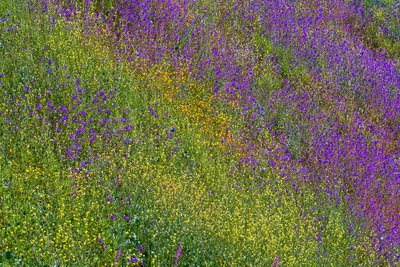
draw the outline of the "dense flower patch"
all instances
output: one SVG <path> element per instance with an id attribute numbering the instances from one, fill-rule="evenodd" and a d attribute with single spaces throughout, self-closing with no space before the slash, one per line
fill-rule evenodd
<path id="1" fill-rule="evenodd" d="M 254 266 L 397 265 L 400 259 L 400 60 L 400 6 L 396 1 L 336 0 L 332 1 L 202 0 L 131 0 L 81 1 L 63 0 L 19 1 L 4 0 L 0 8 L 0 264 L 23 265 L 204 266 L 213 265 Z"/>

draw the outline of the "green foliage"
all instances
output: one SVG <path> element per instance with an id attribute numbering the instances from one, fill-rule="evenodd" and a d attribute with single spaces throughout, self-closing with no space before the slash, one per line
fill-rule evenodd
<path id="1" fill-rule="evenodd" d="M 398 60 L 400 59 L 400 18 L 399 13 L 400 11 L 398 2 L 394 0 L 386 0 L 382 1 L 364 1 L 369 9 L 365 9 L 370 20 L 365 26 L 366 42 L 373 50 L 384 50 L 390 56 Z"/>

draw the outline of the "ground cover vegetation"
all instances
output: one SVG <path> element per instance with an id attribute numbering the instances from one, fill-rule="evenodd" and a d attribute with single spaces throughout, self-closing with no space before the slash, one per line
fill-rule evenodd
<path id="1" fill-rule="evenodd" d="M 0 266 L 342 266 L 399 266 L 400 254 L 400 4 L 397 0 L 333 0 L 327 1 L 307 0 L 97 0 L 1 0 L 0 8 Z"/>

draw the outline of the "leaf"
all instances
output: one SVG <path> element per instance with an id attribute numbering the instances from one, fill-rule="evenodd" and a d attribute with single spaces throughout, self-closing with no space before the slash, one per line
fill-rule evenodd
<path id="1" fill-rule="evenodd" d="M 8 251 L 5 253 L 5 256 L 7 260 L 11 260 L 12 258 L 12 252 Z"/>

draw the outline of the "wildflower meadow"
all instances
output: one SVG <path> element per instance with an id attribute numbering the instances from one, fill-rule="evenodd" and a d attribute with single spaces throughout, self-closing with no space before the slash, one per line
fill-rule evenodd
<path id="1" fill-rule="evenodd" d="M 400 266 L 400 1 L 394 0 L 0 0 L 0 266 L 381 266 Z"/>

